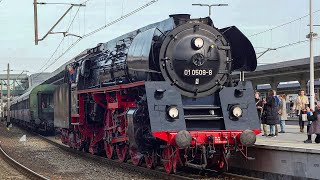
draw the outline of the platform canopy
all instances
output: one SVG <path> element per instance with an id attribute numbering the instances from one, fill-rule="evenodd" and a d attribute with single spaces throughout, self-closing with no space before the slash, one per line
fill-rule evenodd
<path id="1" fill-rule="evenodd" d="M 10 80 L 23 80 L 28 79 L 28 78 L 27 74 L 10 74 Z M 0 80 L 7 80 L 7 74 L 0 74 Z"/>

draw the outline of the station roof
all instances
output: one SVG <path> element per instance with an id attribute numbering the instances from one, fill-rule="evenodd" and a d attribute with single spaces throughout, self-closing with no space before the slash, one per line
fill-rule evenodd
<path id="1" fill-rule="evenodd" d="M 285 68 L 296 67 L 305 65 L 309 65 L 310 63 L 310 58 L 304 58 L 300 59 L 292 60 L 280 62 L 271 64 L 263 65 L 258 66 L 256 70 L 254 72 L 264 71 L 268 70 L 281 69 Z M 314 58 L 314 62 L 315 64 L 320 63 L 320 56 L 315 56 Z"/>
<path id="2" fill-rule="evenodd" d="M 245 72 L 245 80 L 249 80 L 258 85 L 259 84 L 268 84 L 272 82 L 272 81 L 285 82 L 294 81 L 298 81 L 301 79 L 303 79 L 307 81 L 309 80 L 310 70 L 310 59 L 308 58 L 301 58 L 303 59 L 292 60 L 275 63 L 271 64 L 263 65 L 258 66 L 256 70 L 252 72 Z M 320 56 L 315 56 L 314 59 L 315 79 L 320 78 Z M 239 73 L 241 72 L 234 72 L 232 75 L 233 79 L 239 79 Z"/>

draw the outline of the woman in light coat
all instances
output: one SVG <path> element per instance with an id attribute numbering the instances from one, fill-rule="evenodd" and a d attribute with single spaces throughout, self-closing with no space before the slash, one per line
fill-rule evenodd
<path id="1" fill-rule="evenodd" d="M 305 114 L 306 110 L 307 105 L 308 107 L 309 101 L 307 96 L 305 96 L 305 92 L 304 90 L 300 90 L 299 95 L 295 101 L 293 108 L 293 110 L 295 110 L 296 111 L 298 116 L 299 116 L 299 120 L 300 132 L 304 132 L 304 121 L 302 119 L 302 114 Z"/>
<path id="2" fill-rule="evenodd" d="M 285 122 L 287 119 L 287 115 L 286 100 L 286 96 L 285 94 L 281 94 L 280 97 L 280 104 L 279 111 L 280 123 L 281 131 L 278 133 L 285 133 Z"/>

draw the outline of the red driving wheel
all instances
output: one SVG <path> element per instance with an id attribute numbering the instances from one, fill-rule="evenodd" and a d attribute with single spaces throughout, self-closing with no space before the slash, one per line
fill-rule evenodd
<path id="1" fill-rule="evenodd" d="M 136 166 L 140 166 L 142 163 L 142 159 L 143 155 L 139 152 L 138 151 L 136 148 L 131 148 L 130 150 L 130 154 L 132 163 Z"/>
<path id="2" fill-rule="evenodd" d="M 107 142 L 104 142 L 105 149 L 107 158 L 112 159 L 113 159 L 114 155 L 114 145 L 111 144 Z"/>
<path id="3" fill-rule="evenodd" d="M 152 153 L 145 154 L 144 157 L 146 165 L 146 166 L 148 169 L 152 169 L 155 168 L 156 164 L 156 156 L 153 150 Z"/>
<path id="4" fill-rule="evenodd" d="M 168 174 L 173 173 L 175 173 L 176 169 L 176 165 L 175 161 L 173 148 L 169 146 L 170 147 L 168 147 L 164 149 L 163 148 L 162 155 L 163 163 L 165 170 Z"/>
<path id="5" fill-rule="evenodd" d="M 126 162 L 128 158 L 128 146 L 124 143 L 116 145 L 116 150 L 118 158 L 120 162 Z"/>

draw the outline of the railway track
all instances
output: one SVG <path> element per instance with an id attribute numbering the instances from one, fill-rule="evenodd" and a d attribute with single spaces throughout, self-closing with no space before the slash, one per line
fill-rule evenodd
<path id="1" fill-rule="evenodd" d="M 0 143 L 0 158 L 4 160 L 6 162 L 16 170 L 20 173 L 27 177 L 31 179 L 43 180 L 47 180 L 49 179 L 45 177 L 24 166 L 9 156 L 3 149 Z"/>
<path id="2" fill-rule="evenodd" d="M 170 180 L 177 179 L 185 180 L 204 179 L 212 179 L 212 177 L 207 177 L 199 175 L 193 174 L 180 173 L 176 174 L 167 174 L 166 172 L 159 170 L 162 168 L 153 170 L 145 168 L 146 167 L 135 166 L 129 163 L 121 163 L 116 160 L 111 160 L 107 158 L 87 153 L 73 149 L 65 145 L 61 144 L 41 135 L 38 135 L 41 139 L 67 152 L 73 153 L 85 158 L 87 158 L 99 163 L 109 165 L 116 166 L 121 168 L 132 172 L 133 171 L 141 173 L 150 176 L 155 177 L 159 177 L 159 179 L 166 179 Z M 221 178 L 222 179 L 231 179 L 252 180 L 256 180 L 260 178 L 256 178 L 245 176 L 229 173 L 224 173 L 218 177 L 217 178 L 217 179 Z"/>
<path id="3" fill-rule="evenodd" d="M 247 176 L 241 175 L 229 173 L 223 173 L 223 176 L 228 178 L 235 179 L 240 180 L 238 179 L 243 180 L 263 180 L 260 178 L 251 177 Z"/>
<path id="4" fill-rule="evenodd" d="M 148 175 L 148 176 L 157 177 L 161 177 L 161 179 L 165 179 L 169 180 L 174 179 L 188 180 L 192 180 L 196 178 L 182 176 L 184 175 L 174 174 L 168 174 L 164 172 L 156 170 L 152 170 L 144 168 L 145 167 L 135 166 L 134 165 L 127 163 L 121 163 L 116 160 L 111 160 L 104 157 L 94 155 L 80 151 L 71 148 L 65 145 L 56 142 L 51 140 L 50 139 L 40 135 L 38 135 L 40 138 L 49 143 L 60 148 L 61 149 L 68 152 L 80 155 L 82 157 L 84 157 L 93 160 L 102 164 L 110 165 L 119 167 L 126 170 L 133 171 Z"/>

